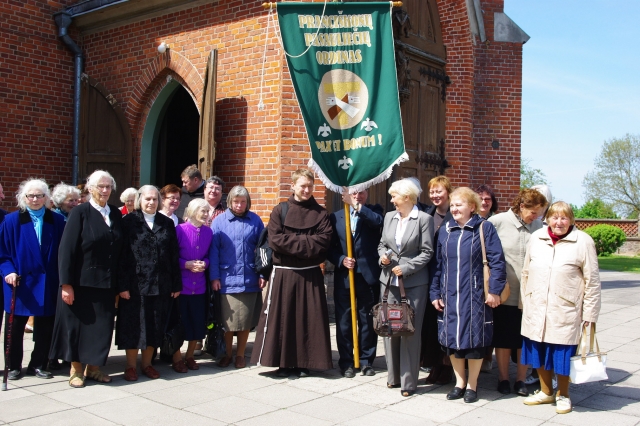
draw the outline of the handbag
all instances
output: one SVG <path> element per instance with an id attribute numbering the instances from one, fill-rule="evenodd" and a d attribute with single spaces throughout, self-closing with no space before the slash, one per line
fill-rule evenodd
<path id="1" fill-rule="evenodd" d="M 172 362 L 173 354 L 181 348 L 185 339 L 185 330 L 180 318 L 178 306 L 178 298 L 171 299 L 171 305 L 170 310 L 165 327 L 165 331 L 160 349 L 160 358 L 167 362 Z"/>
<path id="2" fill-rule="evenodd" d="M 589 352 L 586 352 L 586 337 L 587 327 L 583 325 L 581 342 L 580 347 L 580 351 L 577 355 L 570 358 L 570 379 L 572 383 L 577 384 L 599 381 L 609 379 L 606 370 L 606 362 L 607 356 L 606 352 L 601 352 L 595 335 L 596 331 L 595 323 L 591 323 Z M 594 345 L 595 341 L 596 352 L 593 351 Z"/>
<path id="3" fill-rule="evenodd" d="M 220 306 L 220 296 L 218 291 L 212 291 L 209 287 L 208 290 L 209 295 L 208 299 L 206 333 L 206 339 L 203 346 L 203 351 L 211 355 L 215 359 L 226 354 L 226 343 L 224 337 L 225 331 L 219 318 Z"/>
<path id="4" fill-rule="evenodd" d="M 483 221 L 480 226 L 480 238 L 483 260 L 483 270 L 484 288 L 485 300 L 489 294 L 489 281 L 491 272 L 488 263 L 486 252 L 485 242 L 483 228 Z M 503 303 L 509 298 L 510 294 L 510 287 L 507 281 L 503 290 L 500 295 L 500 302 Z"/>
<path id="5" fill-rule="evenodd" d="M 399 285 L 401 298 L 400 303 L 396 303 L 388 304 L 388 298 L 390 285 L 393 275 L 390 274 L 385 291 L 382 297 L 382 302 L 375 305 L 372 309 L 374 331 L 381 337 L 391 337 L 412 336 L 415 331 L 415 315 L 414 308 L 407 303 L 407 300 L 402 276 L 397 276 Z"/>

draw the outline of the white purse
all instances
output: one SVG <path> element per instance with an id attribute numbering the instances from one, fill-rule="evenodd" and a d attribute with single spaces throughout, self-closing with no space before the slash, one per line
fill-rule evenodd
<path id="1" fill-rule="evenodd" d="M 608 379 L 606 371 L 606 360 L 607 356 L 606 352 L 601 352 L 595 335 L 596 331 L 595 323 L 591 323 L 589 351 L 586 351 L 586 337 L 587 333 L 586 326 L 583 326 L 581 341 L 578 354 L 570 359 L 570 379 L 572 383 L 577 384 L 599 381 Z M 596 353 L 593 351 L 595 342 Z"/>

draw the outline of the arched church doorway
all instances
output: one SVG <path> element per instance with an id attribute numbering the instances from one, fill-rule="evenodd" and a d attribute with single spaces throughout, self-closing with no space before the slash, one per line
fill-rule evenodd
<path id="1" fill-rule="evenodd" d="M 152 184 L 160 187 L 172 183 L 181 186 L 180 174 L 185 167 L 192 164 L 197 164 L 198 150 L 199 112 L 192 97 L 186 89 L 176 81 L 172 80 L 165 86 L 156 99 L 148 115 L 142 139 L 140 178 L 141 185 Z"/>

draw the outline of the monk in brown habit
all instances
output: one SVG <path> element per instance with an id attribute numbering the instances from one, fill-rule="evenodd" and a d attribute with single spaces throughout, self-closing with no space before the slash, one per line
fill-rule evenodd
<path id="1" fill-rule="evenodd" d="M 323 275 L 319 265 L 324 262 L 331 243 L 332 229 L 327 211 L 316 202 L 313 196 L 314 176 L 308 169 L 298 169 L 292 176 L 294 194 L 289 198 L 284 224 L 281 219 L 282 205 L 276 206 L 270 216 L 268 227 L 269 244 L 273 252 L 272 256 L 274 269 L 271 275 L 268 293 L 257 329 L 257 334 L 252 353 L 251 363 L 265 366 L 278 367 L 277 374 L 283 378 L 293 374 L 303 378 L 309 375 L 309 369 L 324 370 L 333 368 L 331 352 L 328 315 Z"/>

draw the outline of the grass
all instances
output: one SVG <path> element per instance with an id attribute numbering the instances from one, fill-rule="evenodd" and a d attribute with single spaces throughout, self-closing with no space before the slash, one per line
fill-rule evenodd
<path id="1" fill-rule="evenodd" d="M 599 267 L 604 270 L 607 270 L 625 272 L 640 273 L 640 257 L 637 257 L 612 255 L 604 257 L 602 256 L 598 257 Z"/>

